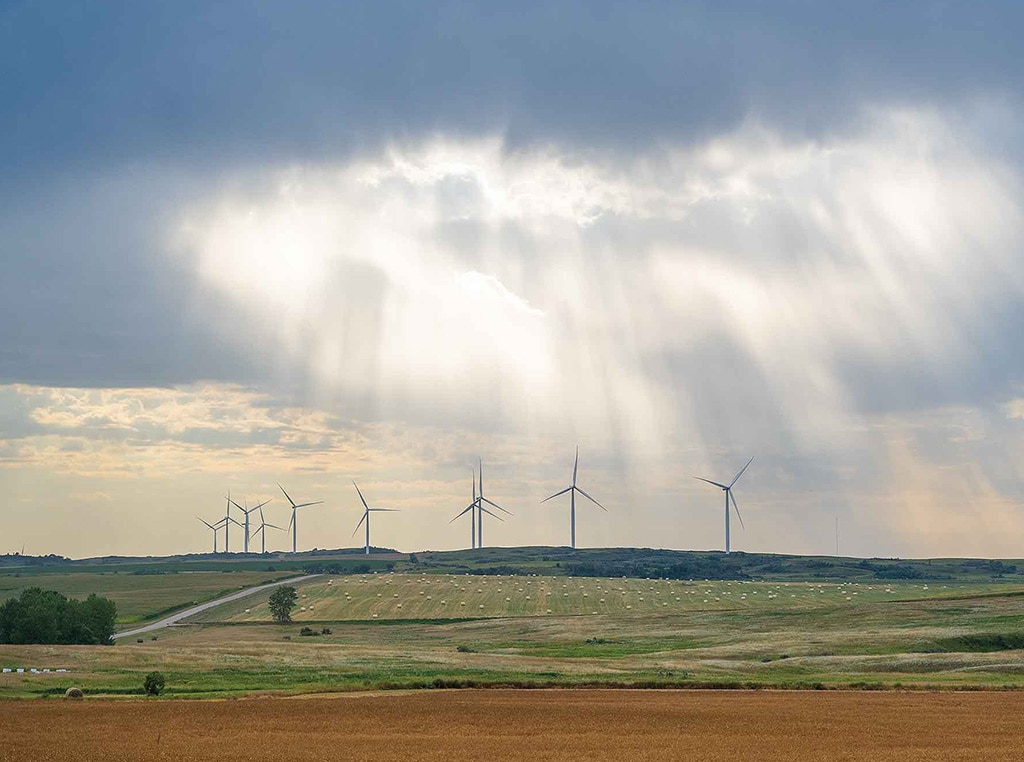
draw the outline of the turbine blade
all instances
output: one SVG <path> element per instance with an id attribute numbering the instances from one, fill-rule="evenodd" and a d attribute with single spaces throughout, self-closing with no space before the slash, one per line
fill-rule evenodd
<path id="1" fill-rule="evenodd" d="M 367 517 L 368 513 L 364 512 L 356 526 L 352 534 L 353 538 L 363 523 L 363 522 Z"/>
<path id="2" fill-rule="evenodd" d="M 692 477 L 697 480 L 703 481 L 724 490 L 728 488 L 727 486 L 701 477 Z"/>
<path id="3" fill-rule="evenodd" d="M 228 502 L 230 503 L 240 510 L 245 511 L 239 504 L 232 499 L 231 499 L 229 495 L 227 497 Z"/>
<path id="4" fill-rule="evenodd" d="M 541 501 L 542 503 L 559 496 L 568 492 L 574 488 L 570 486 L 548 497 Z"/>
<path id="5" fill-rule="evenodd" d="M 735 498 L 730 489 L 728 492 L 728 495 L 731 500 L 737 516 L 740 521 L 741 526 L 745 531 L 745 526 L 736 501 Z"/>
<path id="6" fill-rule="evenodd" d="M 280 484 L 278 484 L 279 487 L 286 497 L 291 505 L 294 507 L 295 505 L 294 501 L 292 500 L 288 494 Z"/>
<path id="7" fill-rule="evenodd" d="M 579 447 L 577 444 L 574 463 L 572 484 L 575 485 L 577 480 L 578 464 L 579 451 Z"/>
<path id="8" fill-rule="evenodd" d="M 259 511 L 260 515 L 261 523 L 265 524 L 265 520 L 264 515 L 262 510 L 262 506 L 263 504 L 260 505 Z"/>
<path id="9" fill-rule="evenodd" d="M 296 509 L 316 505 L 321 504 L 325 501 L 313 501 L 315 502 L 310 502 L 294 506 Z"/>
<path id="10" fill-rule="evenodd" d="M 364 506 L 364 508 L 368 510 L 369 508 L 362 494 L 357 485 L 353 479 L 353 484 L 356 489 L 358 494 L 361 501 Z"/>
<path id="11" fill-rule="evenodd" d="M 482 458 L 478 460 L 479 466 L 479 492 L 482 497 L 483 494 L 483 489 L 482 466 Z"/>
<path id="12" fill-rule="evenodd" d="M 263 509 L 261 508 L 266 505 L 270 502 L 272 502 L 272 498 L 271 498 L 262 502 L 257 505 L 252 509 L 250 509 L 251 511 L 259 509 Z"/>
<path id="13" fill-rule="evenodd" d="M 576 490 L 589 500 L 597 505 L 607 512 L 607 509 L 595 499 L 583 490 L 580 488 L 576 487 Z"/>
<path id="14" fill-rule="evenodd" d="M 216 531 L 216 527 L 213 525 L 202 519 L 198 517 L 196 518 L 199 520 L 208 527 L 212 530 Z"/>
<path id="15" fill-rule="evenodd" d="M 485 513 L 492 516 L 497 519 L 504 522 L 504 519 L 500 516 L 481 506 L 480 510 Z"/>
<path id="16" fill-rule="evenodd" d="M 402 510 L 399 509 L 375 508 L 369 508 L 368 511 L 375 512 L 399 512 Z"/>
<path id="17" fill-rule="evenodd" d="M 509 515 L 514 515 L 512 512 L 505 509 L 499 505 L 489 499 L 485 497 L 479 498 L 493 507 L 498 509 L 504 512 Z"/>
<path id="18" fill-rule="evenodd" d="M 295 521 L 296 516 L 294 508 L 293 510 L 288 524 L 287 532 L 291 529 L 292 525 Z"/>
<path id="19" fill-rule="evenodd" d="M 749 466 L 752 461 L 753 461 L 754 457 L 752 456 L 747 462 L 744 466 L 737 474 L 729 485 L 730 489 L 739 479 L 745 471 Z"/>
<path id="20" fill-rule="evenodd" d="M 282 531 L 287 531 L 276 525 L 266 524 L 262 524 L 261 528 L 266 527 L 279 530 Z"/>

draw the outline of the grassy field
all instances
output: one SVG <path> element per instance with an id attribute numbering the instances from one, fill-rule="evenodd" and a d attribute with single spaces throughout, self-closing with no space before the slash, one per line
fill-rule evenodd
<path id="1" fill-rule="evenodd" d="M 221 572 L 214 571 L 198 571 L 166 574 L 101 573 L 87 572 L 21 574 L 17 573 L 0 574 L 0 601 L 17 595 L 26 588 L 35 587 L 57 591 L 69 597 L 83 598 L 94 592 L 116 602 L 119 625 L 127 625 L 150 620 L 195 603 L 202 602 L 239 589 L 288 576 L 294 576 L 294 572 L 242 571 Z"/>
<path id="2" fill-rule="evenodd" d="M 1024 584 L 917 583 L 864 584 L 662 580 L 429 574 L 415 575 L 392 573 L 319 578 L 301 586 L 299 608 L 292 614 L 296 622 L 319 622 L 581 615 L 626 615 L 713 611 L 775 611 L 843 609 L 863 604 L 1020 593 L 1024 595 Z M 197 617 L 195 621 L 220 622 L 268 621 L 267 594 L 220 607 Z"/>
<path id="3" fill-rule="evenodd" d="M 0 762 L 60 762 L 71 759 L 135 760 L 168 759 L 185 762 L 267 759 L 320 760 L 342 756 L 349 759 L 413 762 L 420 760 L 622 760 L 680 759 L 712 762 L 751 759 L 772 761 L 833 760 L 892 762 L 920 759 L 1000 762 L 1020 759 L 1020 717 L 1024 707 L 1024 694 L 844 693 L 529 691 L 430 692 L 289 700 L 253 700 L 205 703 L 187 702 L 34 701 L 3 705 L 0 715 Z"/>
<path id="4" fill-rule="evenodd" d="M 137 694 L 146 671 L 163 671 L 171 697 L 234 696 L 258 693 L 305 693 L 447 686 L 539 686 L 854 688 L 1024 688 L 1024 585 L 913 584 L 883 585 L 710 582 L 591 578 L 498 577 L 390 574 L 322 577 L 301 586 L 296 621 L 289 626 L 269 623 L 265 593 L 203 613 L 190 624 L 107 647 L 8 646 L 0 648 L 0 665 L 71 670 L 66 674 L 0 674 L 0 698 L 53 695 L 74 684 L 93 694 Z M 301 636 L 303 626 L 316 635 Z"/>
<path id="5" fill-rule="evenodd" d="M 164 672 L 168 696 L 178 698 L 460 686 L 562 686 L 832 688 L 1024 688 L 1024 582 L 1015 563 L 979 560 L 893 561 L 612 549 L 574 552 L 563 548 L 516 548 L 366 559 L 328 552 L 286 558 L 93 559 L 84 564 L 44 559 L 0 571 L 0 599 L 34 584 L 80 598 L 93 591 L 117 601 L 121 625 L 150 620 L 173 609 L 276 578 L 336 564 L 351 573 L 324 575 L 302 585 L 292 625 L 271 624 L 266 592 L 212 609 L 179 626 L 103 647 L 1 646 L 0 666 L 26 669 L 25 673 L 0 674 L 0 698 L 56 695 L 73 684 L 93 695 L 138 695 L 146 671 Z M 678 578 L 687 568 L 723 568 L 726 579 Z M 650 578 L 597 575 L 598 568 L 644 569 Z M 481 572 L 511 564 L 516 575 Z"/>

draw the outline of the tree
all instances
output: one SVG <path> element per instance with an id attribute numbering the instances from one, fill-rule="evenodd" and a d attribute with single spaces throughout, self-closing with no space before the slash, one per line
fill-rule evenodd
<path id="1" fill-rule="evenodd" d="M 146 695 L 158 696 L 163 690 L 165 686 L 165 679 L 161 672 L 151 672 L 145 676 L 143 685 Z"/>
<path id="2" fill-rule="evenodd" d="M 289 586 L 283 586 L 274 591 L 270 597 L 269 602 L 270 611 L 276 622 L 283 623 L 287 623 L 291 622 L 291 612 L 295 606 L 298 597 L 295 589 Z"/>
<path id="3" fill-rule="evenodd" d="M 92 594 L 86 601 L 70 600 L 56 591 L 45 590 L 37 587 L 24 590 L 18 598 L 9 599 L 0 606 L 0 644 L 108 644 L 114 631 L 116 607 L 113 602 Z"/>

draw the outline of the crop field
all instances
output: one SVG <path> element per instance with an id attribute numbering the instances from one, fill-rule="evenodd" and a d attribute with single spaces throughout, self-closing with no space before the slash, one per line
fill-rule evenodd
<path id="1" fill-rule="evenodd" d="M 266 581 L 294 575 L 294 572 L 244 571 L 222 572 L 197 571 L 165 574 L 98 573 L 0 574 L 0 601 L 16 596 L 24 589 L 34 587 L 57 591 L 69 597 L 83 598 L 94 592 L 112 600 L 117 604 L 118 624 L 125 625 L 149 620 L 171 611 Z"/>
<path id="2" fill-rule="evenodd" d="M 1018 592 L 1024 594 L 1022 584 L 918 583 L 897 584 L 651 580 L 638 579 L 454 575 L 416 575 L 391 573 L 319 578 L 300 586 L 300 605 L 292 615 L 296 622 L 325 622 L 371 620 L 397 620 L 584 615 L 623 615 L 713 611 L 768 611 L 842 609 L 866 604 Z M 210 622 L 241 622 L 268 621 L 267 594 L 213 609 L 195 620 Z"/>
<path id="3" fill-rule="evenodd" d="M 35 701 L 4 704 L 0 717 L 0 762 L 55 762 L 76 759 L 130 760 L 171 759 L 180 762 L 261 759 L 318 760 L 333 758 L 412 762 L 419 760 L 616 760 L 685 759 L 705 762 L 745 760 L 946 760 L 999 762 L 1020 759 L 1020 717 L 1024 709 L 1024 694 L 1014 693 L 715 692 L 695 691 L 441 691 L 406 694 L 362 694 L 334 698 L 266 699 L 206 703 L 188 702 Z"/>

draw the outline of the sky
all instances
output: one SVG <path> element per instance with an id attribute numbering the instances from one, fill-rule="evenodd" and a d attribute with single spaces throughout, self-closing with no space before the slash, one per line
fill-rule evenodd
<path id="1" fill-rule="evenodd" d="M 0 551 L 74 556 L 204 553 L 226 496 L 251 503 L 268 498 L 267 521 L 288 523 L 282 484 L 297 501 L 324 500 L 299 512 L 299 549 L 353 547 L 361 510 L 353 479 L 373 505 L 402 511 L 374 516 L 372 544 L 408 551 L 467 547 L 467 518 L 448 523 L 471 500 L 473 466 L 482 458 L 486 495 L 514 514 L 484 522 L 485 545 L 568 545 L 567 501 L 539 501 L 569 484 L 577 445 L 581 486 L 608 508 L 578 505 L 577 545 L 722 549 L 722 494 L 693 476 L 726 482 L 754 455 L 735 491 L 744 526 L 733 517 L 732 548 L 754 552 L 834 554 L 861 556 L 1024 556 L 1024 259 L 1023 5 L 1007 2 L 544 3 L 118 2 L 76 4 L 8 1 L 0 5 L 0 537 Z M 270 533 L 269 549 L 288 547 L 283 533 Z"/>

